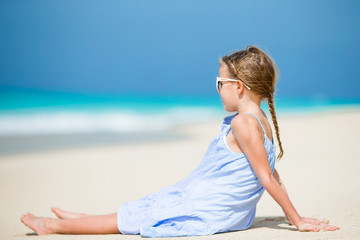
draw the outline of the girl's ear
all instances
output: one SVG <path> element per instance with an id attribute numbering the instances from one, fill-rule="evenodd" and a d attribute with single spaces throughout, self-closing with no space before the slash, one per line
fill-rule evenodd
<path id="1" fill-rule="evenodd" d="M 244 84 L 240 81 L 238 81 L 236 82 L 237 88 L 236 89 L 238 92 L 238 94 L 243 94 L 245 88 Z"/>

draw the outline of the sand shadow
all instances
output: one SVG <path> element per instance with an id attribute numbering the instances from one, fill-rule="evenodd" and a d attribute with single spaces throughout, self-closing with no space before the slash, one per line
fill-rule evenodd
<path id="1" fill-rule="evenodd" d="M 297 229 L 293 226 L 289 224 L 285 217 L 281 216 L 269 216 L 265 217 L 255 217 L 255 218 L 252 225 L 251 225 L 250 229 L 259 228 L 269 228 L 276 229 L 293 231 L 297 231 Z"/>
<path id="2" fill-rule="evenodd" d="M 26 233 L 26 236 L 38 236 L 38 234 L 34 232 L 30 233 Z"/>

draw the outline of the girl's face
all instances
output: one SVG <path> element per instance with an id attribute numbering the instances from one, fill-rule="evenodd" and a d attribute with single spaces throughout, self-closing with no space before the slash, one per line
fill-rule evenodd
<path id="1" fill-rule="evenodd" d="M 221 95 L 222 102 L 226 111 L 231 112 L 237 111 L 238 107 L 238 98 L 237 87 L 237 83 L 233 82 L 228 82 L 224 81 L 223 83 L 222 81 L 222 86 L 219 91 L 220 97 Z M 224 78 L 231 78 L 228 71 L 228 67 L 224 64 L 222 64 L 219 69 L 219 77 Z"/>

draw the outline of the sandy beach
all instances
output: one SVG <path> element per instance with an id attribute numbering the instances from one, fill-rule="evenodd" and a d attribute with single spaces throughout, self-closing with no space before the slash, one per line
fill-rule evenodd
<path id="1" fill-rule="evenodd" d="M 177 134 L 181 137 L 160 141 L 123 144 L 108 144 L 97 146 L 57 149 L 5 155 L 0 156 L 0 239 L 140 239 L 140 235 L 63 235 L 37 236 L 20 222 L 21 215 L 30 212 L 38 216 L 54 217 L 49 208 L 55 206 L 71 211 L 99 214 L 116 212 L 122 203 L 140 198 L 180 180 L 189 174 L 200 162 L 210 141 L 220 132 L 220 121 L 185 125 L 172 130 L 171 134 Z M 360 239 L 360 158 L 358 154 L 360 127 L 360 108 L 350 109 L 300 115 L 279 115 L 279 123 L 285 154 L 283 159 L 276 163 L 276 167 L 288 190 L 291 199 L 301 215 L 328 221 L 332 224 L 341 227 L 339 231 L 332 232 L 302 233 L 297 231 L 285 221 L 282 210 L 266 192 L 258 204 L 256 219 L 249 230 L 198 237 L 184 237 L 180 239 Z"/>

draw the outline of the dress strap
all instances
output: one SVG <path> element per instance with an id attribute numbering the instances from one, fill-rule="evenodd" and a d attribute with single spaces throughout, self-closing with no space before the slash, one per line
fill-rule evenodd
<path id="1" fill-rule="evenodd" d="M 264 139 L 266 135 L 266 134 L 265 130 L 261 122 L 257 116 L 255 114 L 251 113 L 247 113 L 245 114 L 249 114 L 255 117 L 259 123 L 262 129 L 264 134 Z"/>

